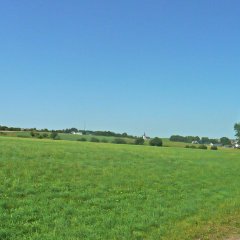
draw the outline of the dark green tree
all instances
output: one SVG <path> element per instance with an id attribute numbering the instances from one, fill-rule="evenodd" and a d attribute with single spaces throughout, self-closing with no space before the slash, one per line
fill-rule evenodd
<path id="1" fill-rule="evenodd" d="M 78 139 L 76 140 L 78 141 L 87 141 L 87 139 L 83 137 Z"/>
<path id="2" fill-rule="evenodd" d="M 112 142 L 112 143 L 119 144 L 126 144 L 127 143 L 125 139 L 117 138 L 115 138 Z"/>
<path id="3" fill-rule="evenodd" d="M 225 146 L 226 145 L 231 145 L 231 140 L 230 139 L 226 137 L 222 137 L 221 139 L 220 137 L 220 143 Z"/>
<path id="4" fill-rule="evenodd" d="M 211 148 L 209 149 L 214 150 L 218 150 L 217 146 L 211 146 Z"/>
<path id="5" fill-rule="evenodd" d="M 34 131 L 31 131 L 30 133 L 31 137 L 34 137 L 35 135 Z"/>
<path id="6" fill-rule="evenodd" d="M 43 133 L 42 137 L 43 135 L 43 138 L 47 138 L 48 136 L 48 134 L 47 133 Z"/>
<path id="7" fill-rule="evenodd" d="M 94 137 L 93 137 L 89 140 L 92 142 L 100 142 L 100 140 L 98 138 Z"/>
<path id="8" fill-rule="evenodd" d="M 207 146 L 203 144 L 202 144 L 198 146 L 198 149 L 202 149 L 207 150 Z"/>
<path id="9" fill-rule="evenodd" d="M 57 139 L 58 135 L 58 133 L 54 131 L 53 131 L 50 136 L 52 139 Z"/>
<path id="10" fill-rule="evenodd" d="M 156 137 L 154 138 L 149 141 L 149 145 L 154 146 L 162 146 L 162 140 L 163 139 Z"/>
<path id="11" fill-rule="evenodd" d="M 235 135 L 239 141 L 240 139 L 240 122 L 238 123 L 237 123 L 234 125 Z"/>
<path id="12" fill-rule="evenodd" d="M 144 143 L 144 139 L 140 137 L 141 138 L 136 138 L 135 140 L 135 144 L 138 145 L 143 145 Z"/>

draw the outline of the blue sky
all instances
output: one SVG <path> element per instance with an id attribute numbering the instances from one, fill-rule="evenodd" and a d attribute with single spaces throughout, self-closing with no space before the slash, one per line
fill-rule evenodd
<path id="1" fill-rule="evenodd" d="M 240 18 L 240 2 L 236 0 L 203 0 L 199 1 L 185 0 L 124 0 L 120 1 L 76 0 L 42 0 L 34 1 L 26 0 L 1 1 L 0 14 L 0 81 L 1 85 L 0 102 L 0 125 L 45 128 L 61 128 L 72 127 L 83 128 L 85 120 L 88 129 L 97 130 L 110 130 L 139 135 L 145 132 L 152 136 L 168 136 L 175 134 L 217 137 L 234 135 L 233 128 L 234 123 L 240 121 L 239 98 L 240 80 L 240 30 L 239 26 Z"/>

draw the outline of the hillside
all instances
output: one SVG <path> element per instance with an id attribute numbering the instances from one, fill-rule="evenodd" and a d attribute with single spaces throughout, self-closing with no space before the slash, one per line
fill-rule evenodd
<path id="1" fill-rule="evenodd" d="M 0 239 L 57 239 L 157 239 L 170 240 L 195 239 L 220 239 L 224 236 L 230 236 L 238 231 L 240 216 L 240 152 L 236 150 L 207 151 L 181 148 L 161 148 L 145 146 L 105 144 L 71 141 L 61 141 L 0 137 L 0 185 Z"/>
<path id="2" fill-rule="evenodd" d="M 111 142 L 115 139 L 118 139 L 119 137 L 98 136 L 90 135 L 78 135 L 62 133 L 59 133 L 59 136 L 61 140 L 73 141 L 77 141 L 82 138 L 85 138 L 87 142 L 88 141 L 91 141 L 91 138 L 97 138 L 100 142 L 113 143 Z M 31 138 L 30 131 L 0 131 L 0 136 L 11 137 L 30 138 Z M 187 143 L 179 142 L 173 142 L 168 139 L 170 138 L 163 138 L 163 146 L 168 147 L 184 147 L 188 144 Z M 128 144 L 132 144 L 134 143 L 134 139 L 132 138 L 122 138 L 121 136 L 121 139 L 124 139 Z M 149 141 L 147 139 L 144 144 L 147 145 L 149 145 Z M 40 132 L 38 133 L 42 134 L 45 132 Z"/>

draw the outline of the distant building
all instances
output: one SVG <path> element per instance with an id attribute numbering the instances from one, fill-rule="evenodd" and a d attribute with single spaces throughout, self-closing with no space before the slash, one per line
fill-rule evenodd
<path id="1" fill-rule="evenodd" d="M 145 131 L 142 137 L 144 140 L 147 140 L 151 138 L 149 137 L 145 134 Z"/>
<path id="2" fill-rule="evenodd" d="M 75 131 L 71 132 L 71 134 L 76 135 L 83 135 L 83 133 L 81 132 L 73 132 Z"/>
<path id="3" fill-rule="evenodd" d="M 210 142 L 210 146 L 213 147 L 213 146 L 216 147 L 221 147 L 223 145 L 220 143 L 215 143 L 217 144 L 211 143 Z"/>
<path id="4" fill-rule="evenodd" d="M 192 141 L 192 144 L 199 144 L 199 142 L 197 141 Z"/>
<path id="5" fill-rule="evenodd" d="M 231 144 L 233 148 L 237 148 L 240 149 L 240 144 L 238 140 L 233 140 L 232 139 Z"/>

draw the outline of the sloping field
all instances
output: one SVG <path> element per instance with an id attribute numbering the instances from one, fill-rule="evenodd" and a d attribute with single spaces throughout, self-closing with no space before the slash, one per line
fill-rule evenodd
<path id="1" fill-rule="evenodd" d="M 227 150 L 211 151 L 180 148 L 160 148 L 145 146 L 123 145 L 66 141 L 59 141 L 0 137 L 0 239 L 28 240 L 33 239 L 55 240 L 92 239 L 161 239 L 165 240 L 200 239 L 230 239 L 239 233 L 240 223 L 240 150 Z"/>
<path id="2" fill-rule="evenodd" d="M 91 137 L 92 139 L 93 137 L 99 140 L 100 141 L 105 141 L 109 143 L 111 143 L 114 139 L 119 138 L 123 139 L 127 142 L 125 143 L 134 143 L 134 139 L 130 138 L 116 137 L 108 136 L 104 136 L 86 135 L 77 135 L 64 133 L 60 133 L 58 134 L 61 140 L 76 141 L 82 138 L 86 139 L 86 141 L 91 141 Z M 0 131 L 0 136 L 11 137 L 30 138 L 31 138 L 30 131 Z M 50 136 L 51 132 L 37 132 L 40 134 L 46 133 Z M 146 142 L 147 144 L 149 143 L 147 142 Z"/>
<path id="3" fill-rule="evenodd" d="M 85 138 L 87 142 L 88 141 L 91 141 L 91 138 L 97 138 L 100 142 L 104 141 L 108 143 L 110 143 L 115 139 L 119 138 L 123 139 L 129 144 L 133 144 L 135 140 L 136 139 L 119 137 L 105 136 L 85 135 L 78 135 L 62 133 L 60 133 L 58 134 L 61 140 L 76 141 L 82 138 Z M 0 131 L 0 136 L 11 137 L 30 138 L 31 138 L 30 131 Z M 168 147 L 184 147 L 187 145 L 192 145 L 192 144 L 181 142 L 173 142 L 168 139 L 170 138 L 162 138 L 163 144 L 163 146 Z M 145 145 L 149 145 L 149 140 L 145 140 Z M 46 132 L 49 136 L 51 134 L 50 132 Z M 38 132 L 39 134 L 43 134 L 44 132 Z"/>

